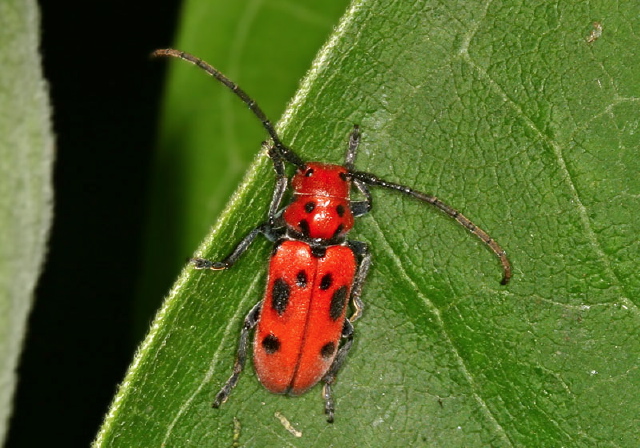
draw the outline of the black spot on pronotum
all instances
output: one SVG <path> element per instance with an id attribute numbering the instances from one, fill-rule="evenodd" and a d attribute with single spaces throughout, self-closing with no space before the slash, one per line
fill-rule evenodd
<path id="1" fill-rule="evenodd" d="M 322 358 L 326 359 L 330 359 L 333 355 L 335 351 L 337 345 L 333 342 L 329 342 L 325 344 L 324 344 L 320 352 Z"/>
<path id="2" fill-rule="evenodd" d="M 287 307 L 289 301 L 290 293 L 290 287 L 283 278 L 279 278 L 274 281 L 271 292 L 272 294 L 271 300 L 273 309 L 280 315 L 284 313 Z"/>
<path id="3" fill-rule="evenodd" d="M 336 207 L 336 211 L 339 217 L 343 217 L 345 212 L 345 207 L 341 204 Z"/>
<path id="4" fill-rule="evenodd" d="M 280 349 L 281 344 L 278 338 L 272 334 L 267 335 L 262 341 L 262 346 L 267 354 L 272 354 L 276 352 Z"/>
<path id="5" fill-rule="evenodd" d="M 348 289 L 347 286 L 342 286 L 335 291 L 332 297 L 329 311 L 331 319 L 335 321 L 340 318 L 346 305 L 346 301 Z"/>
<path id="6" fill-rule="evenodd" d="M 330 288 L 333 282 L 332 275 L 329 273 L 323 276 L 320 283 L 320 289 L 322 290 L 326 290 Z"/>
<path id="7" fill-rule="evenodd" d="M 309 225 L 308 221 L 303 219 L 304 220 L 299 221 L 298 225 L 302 234 L 305 236 L 308 236 L 310 231 Z"/>
<path id="8" fill-rule="evenodd" d="M 306 213 L 310 213 L 314 210 L 316 206 L 315 202 L 311 201 L 309 202 L 308 202 L 304 205 L 305 211 Z"/>
<path id="9" fill-rule="evenodd" d="M 324 258 L 326 254 L 326 248 L 324 247 L 319 246 L 316 246 L 312 247 L 311 252 L 312 256 L 316 258 Z"/>
<path id="10" fill-rule="evenodd" d="M 307 285 L 308 281 L 308 277 L 305 271 L 301 270 L 297 273 L 296 278 L 296 283 L 299 288 L 305 288 Z"/>

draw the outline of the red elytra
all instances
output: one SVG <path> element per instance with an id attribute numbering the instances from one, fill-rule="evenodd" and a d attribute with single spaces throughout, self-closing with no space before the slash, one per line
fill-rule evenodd
<path id="1" fill-rule="evenodd" d="M 258 378 L 265 388 L 274 393 L 296 395 L 302 394 L 319 382 L 324 383 L 322 392 L 328 422 L 334 422 L 334 406 L 331 388 L 353 342 L 353 323 L 362 315 L 361 291 L 371 262 L 367 244 L 345 239 L 354 224 L 354 218 L 369 213 L 372 201 L 369 186 L 383 187 L 432 205 L 458 222 L 485 243 L 500 260 L 503 270 L 502 285 L 507 284 L 511 276 L 511 266 L 504 250 L 485 232 L 460 213 L 435 197 L 354 169 L 354 162 L 360 139 L 359 127 L 355 125 L 350 137 L 344 166 L 304 161 L 283 144 L 271 123 L 256 103 L 242 90 L 211 65 L 187 53 L 168 48 L 154 51 L 153 56 L 164 56 L 180 58 L 198 66 L 233 91 L 258 118 L 271 137 L 272 143 L 264 145 L 274 165 L 276 183 L 267 221 L 250 231 L 225 260 L 219 262 L 198 258 L 190 260 L 196 269 L 224 270 L 230 268 L 247 249 L 258 235 L 262 234 L 276 244 L 271 256 L 265 296 L 246 316 L 239 340 L 237 356 L 231 376 L 216 396 L 212 407 L 216 408 L 226 401 L 231 391 L 235 387 L 246 362 L 249 332 L 255 328 L 254 364 Z M 291 181 L 293 192 L 292 202 L 282 211 L 280 206 L 287 187 L 285 162 L 295 165 L 297 170 Z M 352 201 L 349 196 L 354 186 L 363 200 Z M 349 301 L 353 307 L 353 314 L 346 318 Z"/>
<path id="2" fill-rule="evenodd" d="M 264 305 L 256 328 L 254 344 L 254 365 L 260 382 L 271 392 L 300 395 L 319 382 L 333 364 L 343 329 L 349 296 L 356 271 L 356 258 L 349 247 L 338 245 L 329 247 L 323 257 L 318 257 L 311 253 L 311 246 L 301 241 L 282 241 L 271 258 Z"/>

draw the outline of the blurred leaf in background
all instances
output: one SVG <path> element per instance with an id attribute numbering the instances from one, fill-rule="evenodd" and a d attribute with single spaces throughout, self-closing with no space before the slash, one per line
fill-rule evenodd
<path id="1" fill-rule="evenodd" d="M 40 35 L 40 19 L 36 2 L 19 0 L 0 1 L 0 66 L 2 70 L 0 77 L 0 445 L 7 430 L 6 424 L 11 414 L 12 400 L 17 379 L 15 370 L 20 356 L 28 314 L 31 308 L 34 290 L 46 253 L 46 244 L 52 217 L 52 168 L 54 156 L 54 141 L 51 128 L 49 99 L 47 86 L 43 78 L 39 49 Z"/>
<path id="2" fill-rule="evenodd" d="M 269 245 L 260 241 L 229 272 L 201 272 L 186 268 L 164 303 L 120 390 L 95 446 L 229 446 L 237 439 L 242 446 L 592 446 L 597 445 L 636 446 L 638 438 L 640 325 L 637 272 L 640 196 L 638 141 L 640 71 L 638 65 L 640 6 L 630 2 L 611 8 L 609 2 L 495 2 L 454 4 L 355 0 L 315 61 L 280 124 L 283 139 L 307 159 L 341 162 L 351 126 L 358 122 L 364 134 L 357 167 L 437 195 L 470 217 L 506 248 L 516 269 L 510 286 L 499 286 L 500 272 L 492 256 L 463 229 L 434 210 L 388 191 L 375 191 L 372 215 L 360 219 L 353 237 L 371 244 L 375 264 L 364 290 L 365 314 L 356 326 L 355 345 L 335 385 L 336 423 L 325 423 L 319 387 L 298 398 L 271 395 L 259 385 L 249 366 L 229 401 L 219 410 L 209 409 L 213 397 L 230 373 L 242 318 L 262 294 Z M 262 153 L 198 254 L 220 260 L 246 232 L 264 219 L 274 181 L 270 162 Z M 218 120 L 204 118 L 212 133 L 206 137 L 178 127 L 174 134 L 217 150 L 219 136 L 230 132 L 228 107 L 238 100 L 216 85 L 221 104 L 193 115 L 222 113 Z M 173 162 L 183 177 L 215 185 L 224 176 L 199 173 L 210 165 L 234 163 L 229 159 L 214 161 Z M 213 82 L 192 67 L 183 67 L 190 84 Z M 234 69 L 213 61 L 263 103 Z M 166 113 L 189 122 L 185 112 L 175 104 Z M 264 136 L 258 123 L 245 111 L 257 134 L 253 149 Z M 594 20 L 602 26 L 599 38 L 591 39 Z M 204 49 L 184 48 L 210 60 Z M 174 199 L 192 202 L 180 190 Z M 194 6 L 185 16 L 200 14 Z M 273 116 L 267 101 L 262 106 Z"/>

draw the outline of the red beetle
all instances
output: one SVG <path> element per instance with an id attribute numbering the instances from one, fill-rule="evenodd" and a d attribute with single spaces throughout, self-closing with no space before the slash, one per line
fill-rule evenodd
<path id="1" fill-rule="evenodd" d="M 435 197 L 354 169 L 354 162 L 360 138 L 359 128 L 355 125 L 350 137 L 344 166 L 304 161 L 283 144 L 271 123 L 256 103 L 234 83 L 209 64 L 187 53 L 171 49 L 162 49 L 154 51 L 153 56 L 168 56 L 183 59 L 201 68 L 235 93 L 260 120 L 272 139 L 272 144 L 264 144 L 276 172 L 276 183 L 267 221 L 250 232 L 223 261 L 218 262 L 197 258 L 191 260 L 196 269 L 224 270 L 230 268 L 260 233 L 276 244 L 271 256 L 265 297 L 246 316 L 240 337 L 233 373 L 214 400 L 213 407 L 217 408 L 225 402 L 237 382 L 246 362 L 249 331 L 256 327 L 253 349 L 255 368 L 260 382 L 272 393 L 300 395 L 322 380 L 327 422 L 334 422 L 334 409 L 331 388 L 353 342 L 353 322 L 362 315 L 361 290 L 371 263 L 371 258 L 366 244 L 345 239 L 354 224 L 354 218 L 370 212 L 372 201 L 368 186 L 373 185 L 397 191 L 434 206 L 454 219 L 484 242 L 501 261 L 503 272 L 501 284 L 507 284 L 511 276 L 511 267 L 504 251 L 490 236 L 457 211 Z M 295 165 L 297 170 L 292 179 L 293 199 L 282 211 L 280 207 L 288 182 L 285 170 L 285 161 Z M 363 201 L 350 201 L 350 193 L 353 186 L 365 197 Z M 353 303 L 354 313 L 347 319 L 346 314 L 349 301 Z"/>

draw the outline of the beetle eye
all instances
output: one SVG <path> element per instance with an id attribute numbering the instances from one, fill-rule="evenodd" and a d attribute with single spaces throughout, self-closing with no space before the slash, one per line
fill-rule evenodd
<path id="1" fill-rule="evenodd" d="M 308 169 L 305 173 L 305 177 L 311 177 L 313 175 L 314 171 L 311 167 L 310 169 Z"/>

